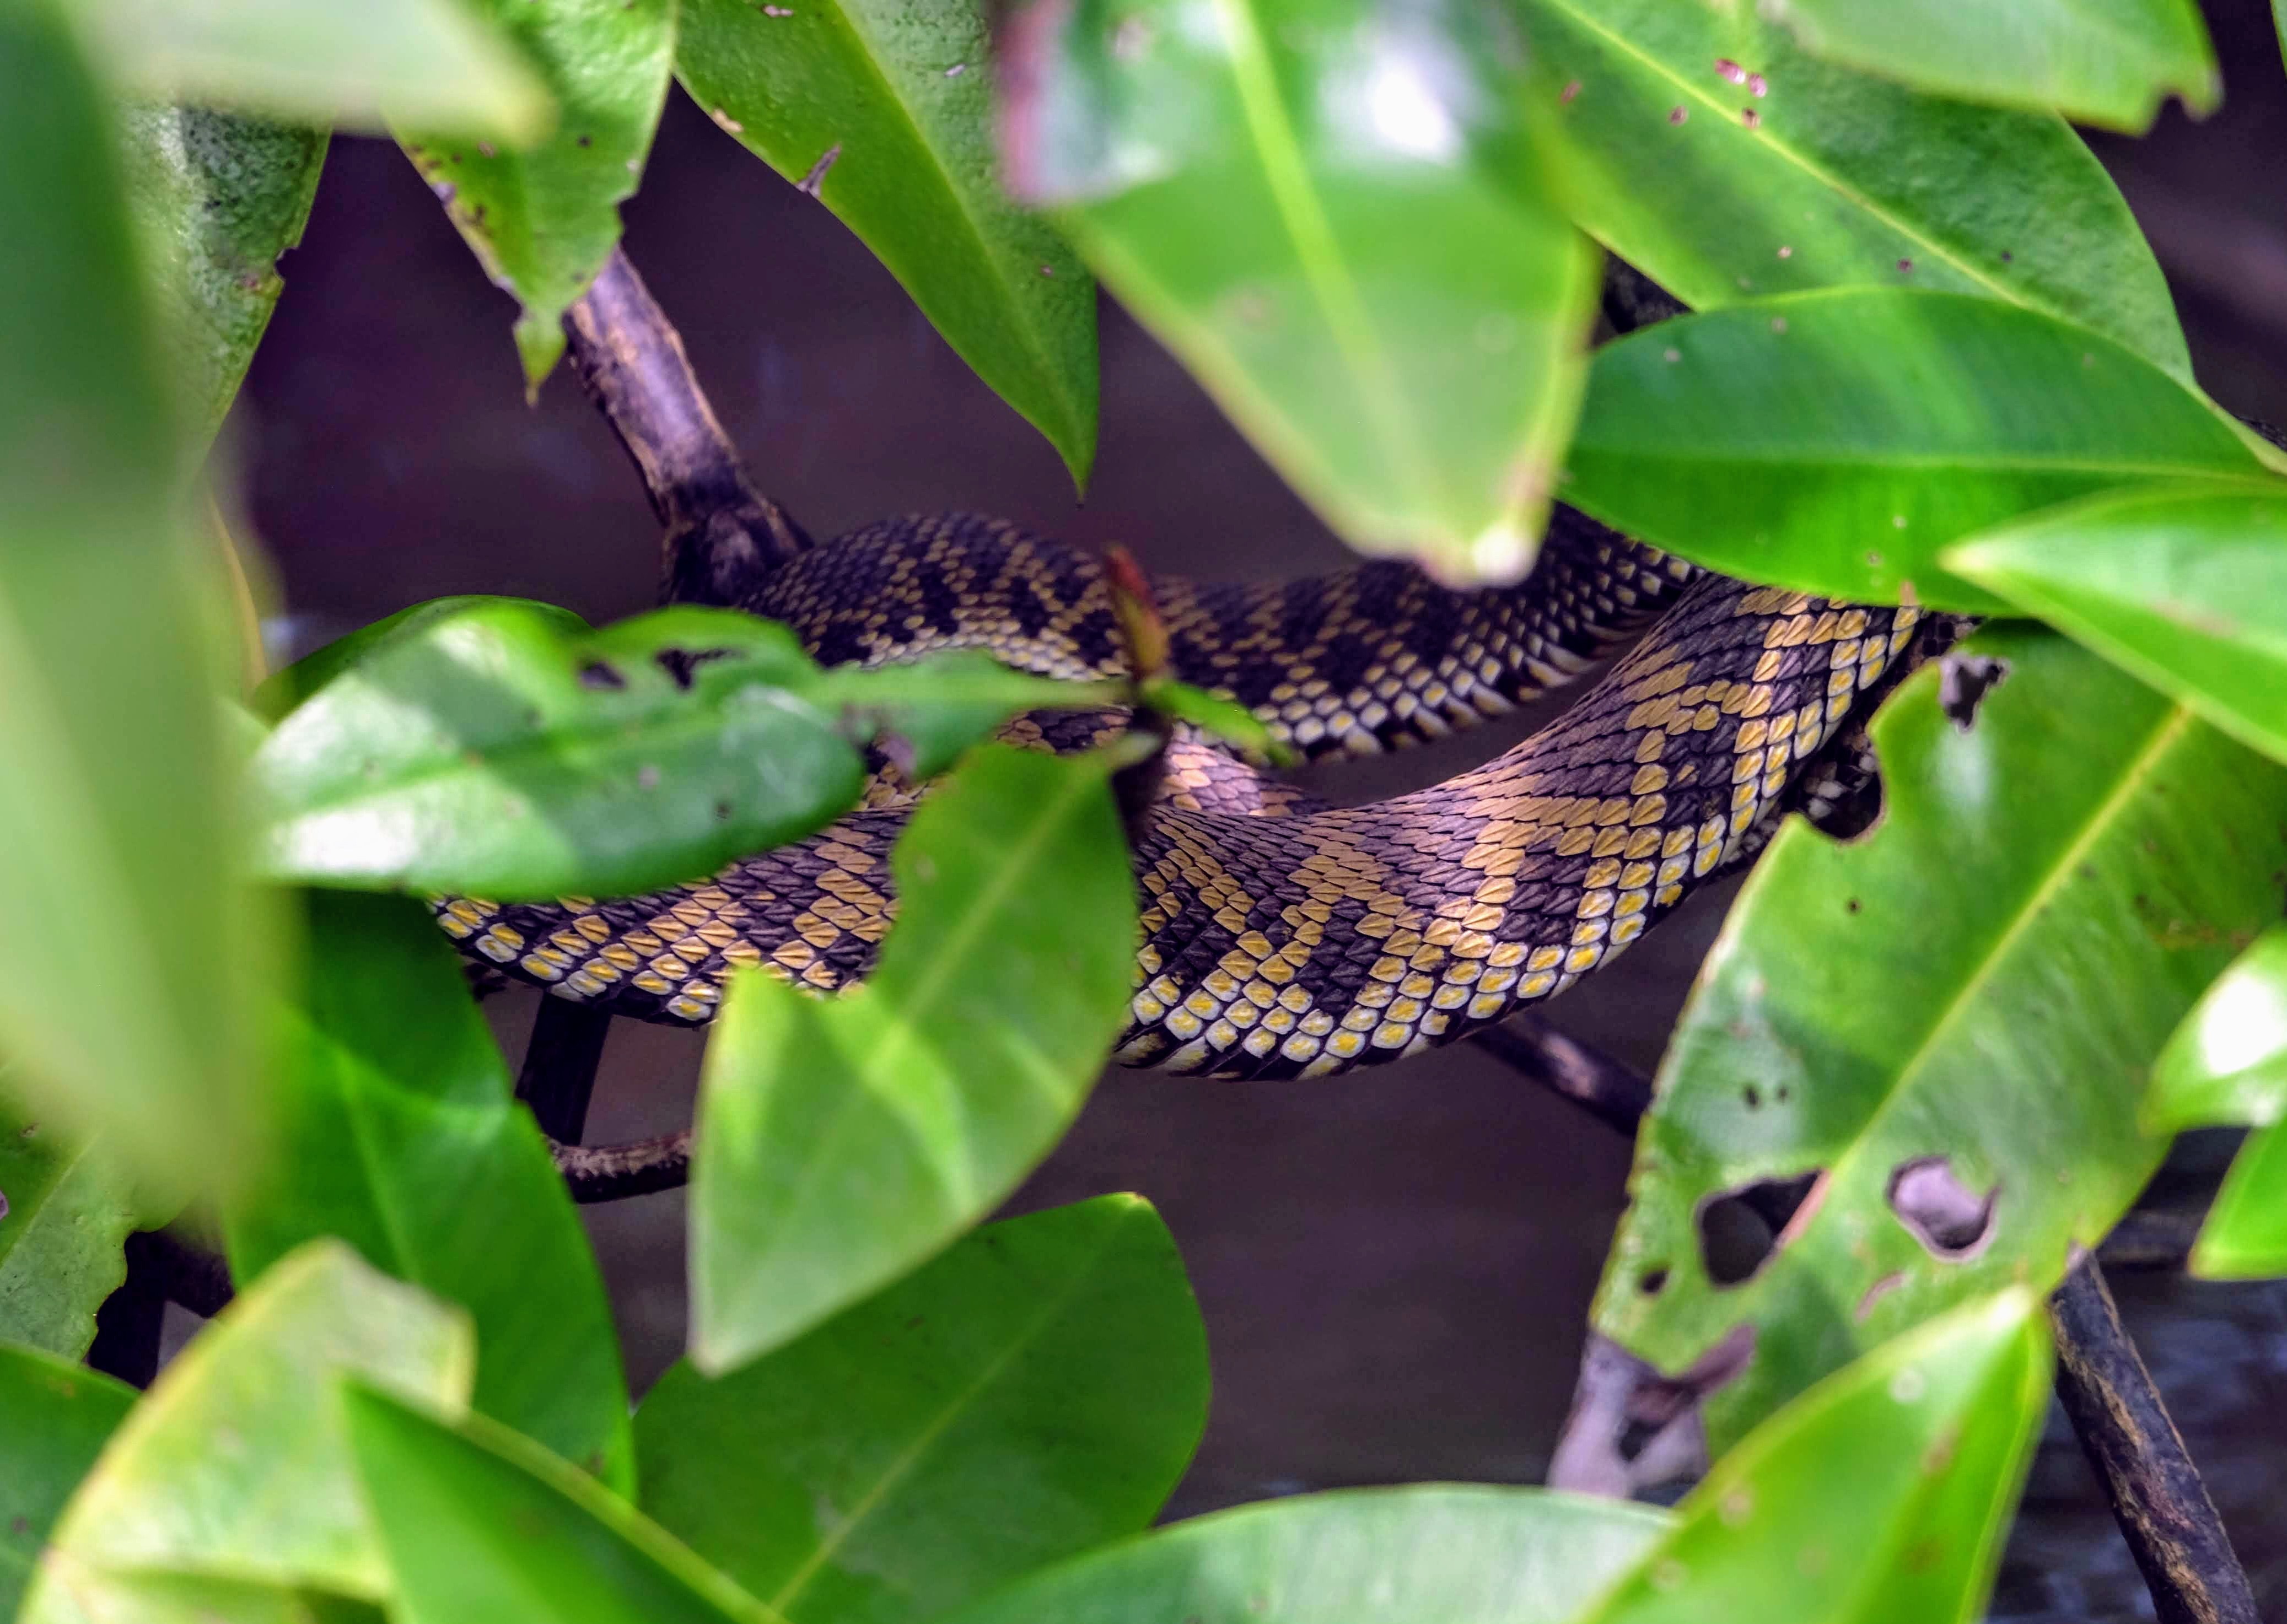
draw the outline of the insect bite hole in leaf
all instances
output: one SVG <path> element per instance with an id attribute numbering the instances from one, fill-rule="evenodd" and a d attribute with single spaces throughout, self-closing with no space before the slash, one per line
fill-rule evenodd
<path id="1" fill-rule="evenodd" d="M 592 690 L 613 691 L 625 690 L 625 679 L 614 666 L 605 661 L 593 660 L 582 666 L 578 674 L 582 686 Z"/>
<path id="2" fill-rule="evenodd" d="M 1981 1253 L 1992 1239 L 1999 1186 L 1998 1183 L 1982 1196 L 1973 1194 L 1954 1173 L 1948 1155 L 1917 1158 L 1900 1164 L 1893 1172 L 1887 1190 L 1887 1202 L 1899 1219 L 1933 1257 L 1947 1262 L 1965 1261 Z"/>
<path id="3" fill-rule="evenodd" d="M 1945 715 L 1961 733 L 1973 729 L 1979 708 L 1987 694 L 2009 675 L 2009 662 L 2000 658 L 1950 652 L 1941 662 L 1940 706 Z"/>
<path id="4" fill-rule="evenodd" d="M 1711 1283 L 1720 1289 L 1741 1285 L 1753 1277 L 1781 1246 L 1788 1230 L 1825 1175 L 1825 1170 L 1815 1168 L 1792 1177 L 1758 1180 L 1704 1198 L 1695 1217 L 1704 1267 Z"/>

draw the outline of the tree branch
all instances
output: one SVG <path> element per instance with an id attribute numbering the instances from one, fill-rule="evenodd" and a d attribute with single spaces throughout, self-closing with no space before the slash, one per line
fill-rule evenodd
<path id="1" fill-rule="evenodd" d="M 602 1053 L 613 1018 L 605 1010 L 558 997 L 543 996 L 524 1056 L 516 1088 L 516 1098 L 528 1104 L 542 1131 L 552 1139 L 576 1146 L 582 1139 Z"/>
<path id="2" fill-rule="evenodd" d="M 653 1139 L 606 1147 L 587 1147 L 558 1142 L 550 1145 L 556 1162 L 576 1202 L 590 1204 L 616 1201 L 681 1186 L 689 1180 L 692 1135 L 686 1129 Z"/>
<path id="3" fill-rule="evenodd" d="M 1625 1135 L 1633 1136 L 1654 1094 L 1651 1082 L 1630 1068 L 1560 1031 L 1535 1012 L 1522 1009 L 1500 1024 L 1476 1033 L 1468 1040 Z"/>

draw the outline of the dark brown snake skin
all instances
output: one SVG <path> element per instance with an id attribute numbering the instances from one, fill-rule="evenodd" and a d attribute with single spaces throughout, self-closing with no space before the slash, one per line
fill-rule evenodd
<path id="1" fill-rule="evenodd" d="M 1637 629 L 1647 635 L 1564 716 L 1493 761 L 1421 791 L 1354 808 L 1328 808 L 1194 742 L 1179 743 L 1136 851 L 1145 934 L 1122 1062 L 1233 1077 L 1315 1076 L 1413 1052 L 1495 1021 L 1599 966 L 1761 836 L 1801 767 L 1891 669 L 1911 638 L 1916 611 L 1846 605 L 1704 573 L 1560 508 L 1535 575 L 1520 587 L 1470 593 L 1442 589 L 1411 567 L 1381 563 L 1289 584 L 1220 586 L 1155 581 L 1178 676 L 1234 696 L 1307 754 L 1364 753 L 1449 732 L 1573 678 Z M 469 953 L 556 993 L 645 1020 L 695 1024 L 712 1018 L 731 966 L 761 963 L 798 985 L 826 991 L 865 974 L 891 916 L 888 855 L 906 813 L 877 804 L 796 845 L 736 863 L 705 882 L 624 901 L 500 905 L 466 897 L 439 903 L 439 920 Z M 736 605 L 792 625 L 823 663 L 881 662 L 951 647 L 986 647 L 1013 666 L 1064 678 L 1120 674 L 1123 649 L 1097 560 L 994 520 L 952 516 L 884 521 L 805 554 L 770 575 Z M 1028 718 L 1013 736 L 1057 744 Z"/>

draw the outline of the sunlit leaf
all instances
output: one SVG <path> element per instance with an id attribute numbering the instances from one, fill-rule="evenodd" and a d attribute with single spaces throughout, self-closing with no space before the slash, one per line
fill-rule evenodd
<path id="1" fill-rule="evenodd" d="M 1135 890 L 1104 753 L 1064 758 L 988 745 L 974 752 L 916 810 L 892 857 L 898 915 L 868 979 L 830 1000 L 806 996 L 755 969 L 732 980 L 703 1071 L 691 1202 L 692 1357 L 703 1371 L 722 1372 L 787 1341 L 922 1261 L 985 1215 L 1053 1145 L 1082 1101 L 1125 1017 L 1137 930 Z"/>
<path id="2" fill-rule="evenodd" d="M 2263 465 L 2220 412 L 2145 359 L 2091 332 L 2017 306 L 1959 295 L 1850 289 L 1790 296 L 1660 324 L 1599 351 L 1563 495 L 1600 519 L 1720 571 L 1855 602 L 1920 603 L 1986 613 L 2003 601 L 1941 566 L 1939 549 L 1965 535 L 2073 498 L 2191 477 L 2260 477 Z"/>
<path id="3" fill-rule="evenodd" d="M 683 0 L 677 71 L 692 97 L 727 131 L 841 217 L 893 272 L 956 352 L 1056 447 L 1077 484 L 1084 484 L 1095 452 L 1097 409 L 1095 287 L 1056 230 L 1013 204 L 1001 187 L 991 140 L 992 59 L 985 8 L 970 0 L 912 7 L 875 0 L 817 0 L 812 4 L 764 5 L 743 0 Z"/>
<path id="4" fill-rule="evenodd" d="M 1705 1422 L 1718 1447 L 1852 1356 L 1969 1297 L 2015 1282 L 2042 1289 L 2061 1278 L 2071 1246 L 2094 1247 L 2145 1182 L 2165 1147 L 2135 1131 L 2146 1067 L 2201 989 L 2277 910 L 2275 874 L 2287 865 L 2287 773 L 2061 637 L 2022 626 L 1987 630 L 1963 653 L 1913 676 L 1873 724 L 1886 784 L 1884 819 L 1864 839 L 1840 845 L 1798 822 L 1781 831 L 1734 908 L 1672 1043 L 1595 1313 L 1598 1329 L 1662 1370 L 1682 1373 L 1743 1325 L 1754 1328 L 1753 1362 L 1706 1401 Z M 1745 1248 L 1735 1231 L 1752 1221 L 1779 1229 Z"/>
<path id="5" fill-rule="evenodd" d="M 993 1224 L 914 1273 L 776 1352 L 714 1381 L 682 1361 L 652 1388 L 637 1416 L 644 1510 L 789 1620 L 894 1624 L 936 1616 L 1033 1568 L 1148 1526 L 1190 1460 L 1206 1418 L 1207 1372 L 1204 1331 L 1172 1239 L 1148 1203 L 1135 1196 L 1112 1196 Z"/>
<path id="6" fill-rule="evenodd" d="M 95 1334 L 94 1313 L 124 1278 L 123 1242 L 141 1219 L 132 1180 L 99 1137 L 41 1122 L 5 1092 L 0 1091 L 0 1338 L 75 1360 L 84 1354 Z"/>
<path id="7" fill-rule="evenodd" d="M 1099 277 L 1184 363 L 1274 465 L 1355 547 L 1411 555 L 1449 581 L 1515 580 L 1531 565 L 1581 385 L 1580 353 L 1594 295 L 1594 261 L 1552 196 L 1520 99 L 1524 45 L 1496 13 L 1442 7 L 1386 9 L 1365 0 L 1321 0 L 1267 10 L 1253 0 L 1079 0 L 1033 5 L 1013 35 L 1002 149 L 1020 192 L 1053 204 Z"/>
<path id="8" fill-rule="evenodd" d="M 12 1619 L 55 1519 L 137 1398 L 132 1388 L 48 1352 L 0 1344 L 0 1618 Z"/>
<path id="9" fill-rule="evenodd" d="M 1539 97 L 1566 137 L 1572 175 L 1566 198 L 1580 224 L 1693 308 L 1711 309 L 1761 296 L 1832 286 L 1903 287 L 1985 295 L 2090 326 L 2188 381 L 2191 368 L 2166 285 L 2136 223 L 2101 166 L 2061 118 L 1946 100 L 1812 57 L 1752 6 L 1656 0 L 1513 0 L 1531 43 Z"/>
<path id="10" fill-rule="evenodd" d="M 2259 487 L 2169 486 L 2092 499 L 1974 538 L 1944 555 L 1945 565 L 2056 626 L 2186 704 L 2219 727 L 2276 758 L 2287 761 L 2287 482 Z"/>

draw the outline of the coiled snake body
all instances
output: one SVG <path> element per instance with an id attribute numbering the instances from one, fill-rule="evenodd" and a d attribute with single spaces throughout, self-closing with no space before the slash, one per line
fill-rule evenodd
<path id="1" fill-rule="evenodd" d="M 1600 966 L 1757 838 L 1810 757 L 1897 663 L 1917 621 L 1914 610 L 1856 607 L 1707 574 L 1560 508 L 1535 574 L 1519 587 L 1472 593 L 1444 590 L 1408 566 L 1379 563 L 1295 583 L 1233 586 L 1155 581 L 1176 675 L 1235 696 L 1305 754 L 1363 753 L 1447 732 L 1572 678 L 1636 629 L 1650 628 L 1580 701 L 1543 730 L 1487 764 L 1419 792 L 1352 808 L 1328 808 L 1192 742 L 1171 749 L 1166 784 L 1136 844 L 1144 934 L 1130 1024 L 1116 1052 L 1124 1063 L 1233 1076 L 1317 1076 L 1412 1052 L 1492 1023 Z M 649 1021 L 709 1021 L 731 966 L 758 963 L 820 991 L 863 975 L 890 921 L 889 853 L 906 814 L 874 805 L 799 844 L 736 863 L 707 881 L 625 901 L 499 905 L 463 897 L 439 903 L 440 921 L 467 951 L 556 993 Z M 885 521 L 802 555 L 737 595 L 737 606 L 791 624 L 822 662 L 875 662 L 948 647 L 985 647 L 1018 667 L 1064 678 L 1119 674 L 1125 654 L 1097 561 L 997 521 L 954 516 Z"/>

